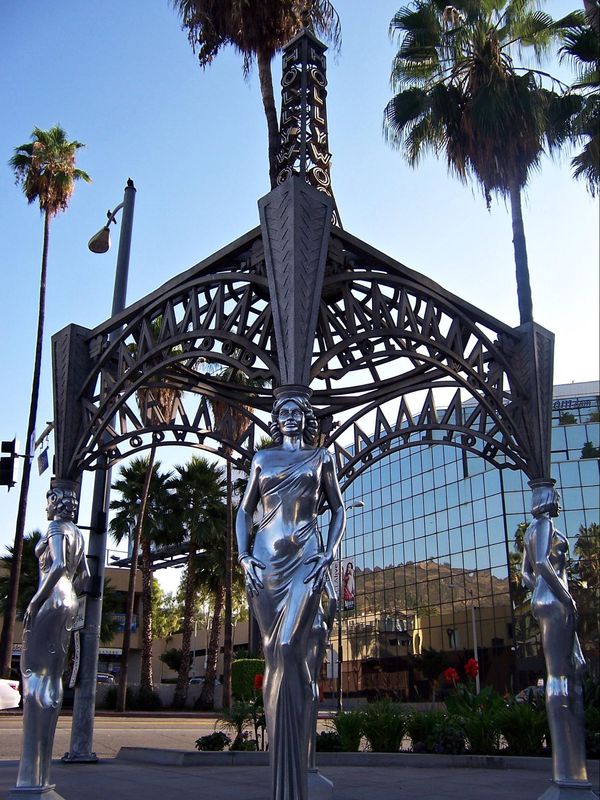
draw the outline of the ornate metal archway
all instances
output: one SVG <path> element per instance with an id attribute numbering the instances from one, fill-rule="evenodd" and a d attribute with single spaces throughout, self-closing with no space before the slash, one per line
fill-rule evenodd
<path id="1" fill-rule="evenodd" d="M 553 335 L 535 324 L 511 328 L 343 230 L 331 191 L 326 115 L 325 47 L 305 30 L 284 50 L 279 185 L 259 202 L 261 225 L 92 330 L 72 325 L 53 336 L 55 420 L 55 479 L 78 482 L 84 470 L 105 470 L 129 455 L 155 445 L 183 445 L 202 449 L 240 462 L 251 457 L 271 407 L 273 386 L 292 383 L 310 384 L 323 443 L 334 448 L 343 489 L 374 462 L 395 450 L 425 444 L 448 444 L 479 455 L 501 469 L 521 469 L 532 479 L 549 477 Z M 104 553 L 106 486 L 96 480 L 92 521 L 98 564 Z M 214 398 L 244 414 L 249 422 L 241 434 L 215 424 Z M 81 705 L 84 734 L 74 748 L 75 753 L 91 751 L 90 709 Z M 253 388 L 235 381 L 223 382 L 215 372 L 219 365 L 243 372 Z M 165 406 L 158 395 L 164 389 L 174 390 L 175 401 Z M 101 584 L 91 590 L 101 596 Z"/>
<path id="2" fill-rule="evenodd" d="M 311 383 L 324 442 L 335 447 L 341 480 L 347 485 L 371 463 L 392 450 L 419 444 L 445 443 L 476 453 L 497 467 L 523 470 L 531 479 L 548 476 L 553 335 L 534 324 L 511 328 L 342 230 L 331 192 L 326 112 L 326 66 L 323 45 L 305 30 L 285 48 L 283 63 L 279 186 L 260 201 L 261 225 L 93 330 L 70 326 L 53 338 L 57 477 L 76 480 L 83 470 L 109 466 L 131 453 L 152 445 L 181 444 L 243 459 L 252 457 L 257 431 L 267 429 L 261 416 L 248 410 L 269 411 L 273 386 L 296 381 Z M 216 397 L 248 415 L 248 426 L 240 437 L 216 428 L 210 400 Z M 206 365 L 236 368 L 256 385 L 249 403 L 247 389 L 235 382 L 222 383 Z M 177 390 L 177 399 L 165 419 L 155 397 L 162 387 Z"/>

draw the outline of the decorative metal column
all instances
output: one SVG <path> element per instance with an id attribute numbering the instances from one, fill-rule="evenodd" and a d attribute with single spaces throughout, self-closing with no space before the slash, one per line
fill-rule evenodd
<path id="1" fill-rule="evenodd" d="M 277 181 L 280 185 L 293 176 L 297 176 L 314 188 L 333 198 L 330 172 L 331 154 L 329 150 L 326 105 L 327 87 L 325 46 L 305 28 L 284 48 L 282 64 L 282 94 L 280 124 L 280 148 L 277 158 L 278 166 Z M 339 215 L 334 200 L 332 221 L 336 225 L 340 225 Z"/>

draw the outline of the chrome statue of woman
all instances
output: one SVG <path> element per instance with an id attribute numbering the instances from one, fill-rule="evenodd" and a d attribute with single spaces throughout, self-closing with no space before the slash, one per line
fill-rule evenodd
<path id="1" fill-rule="evenodd" d="M 529 526 L 524 540 L 523 583 L 533 591 L 531 605 L 533 615 L 539 625 L 547 670 L 546 707 L 552 743 L 553 781 L 558 787 L 588 788 L 586 768 L 582 679 L 585 663 L 576 632 L 577 614 L 576 605 L 569 591 L 567 576 L 569 549 L 567 538 L 555 528 L 551 518 L 559 516 L 560 498 L 552 480 L 531 481 L 533 520 Z"/>
<path id="2" fill-rule="evenodd" d="M 238 513 L 236 525 L 239 560 L 245 572 L 247 592 L 262 635 L 266 665 L 263 688 L 271 764 L 273 800 L 307 800 L 307 772 L 315 706 L 318 701 L 317 679 L 328 633 L 328 622 L 321 607 L 321 594 L 328 580 L 328 571 L 345 529 L 345 513 L 333 459 L 326 449 L 315 447 L 318 426 L 309 401 L 310 391 L 304 387 L 288 386 L 275 390 L 276 401 L 273 407 L 271 429 L 274 446 L 256 453 L 253 459 L 247 488 Z M 322 542 L 317 520 L 321 497 L 326 499 L 330 512 L 330 520 L 326 543 Z M 260 502 L 263 516 L 253 536 L 253 516 Z"/>
<path id="3" fill-rule="evenodd" d="M 82 534 L 74 522 L 78 503 L 76 494 L 72 488 L 57 482 L 47 494 L 47 512 L 50 522 L 46 535 L 41 538 L 36 547 L 36 555 L 39 561 L 39 585 L 25 613 L 21 665 L 23 688 L 23 744 L 16 789 L 11 793 L 11 797 L 20 790 L 49 787 L 49 773 L 55 730 L 63 698 L 62 676 L 74 621 L 78 608 L 77 591 L 83 588 L 82 583 L 89 576 Z"/>

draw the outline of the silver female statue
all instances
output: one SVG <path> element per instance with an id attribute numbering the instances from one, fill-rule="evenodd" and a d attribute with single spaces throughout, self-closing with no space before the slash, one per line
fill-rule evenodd
<path id="1" fill-rule="evenodd" d="M 309 400 L 309 389 L 295 386 L 275 390 L 276 401 L 273 407 L 271 429 L 274 446 L 256 453 L 252 462 L 248 485 L 237 516 L 236 529 L 240 563 L 245 573 L 247 592 L 261 631 L 266 663 L 263 691 L 271 760 L 273 800 L 307 800 L 309 750 L 318 692 L 316 683 L 328 633 L 328 622 L 321 607 L 321 594 L 328 580 L 328 571 L 345 529 L 345 513 L 333 459 L 326 449 L 315 447 L 317 424 Z M 317 518 L 321 496 L 326 498 L 330 511 L 330 522 L 325 545 L 321 539 Z M 260 502 L 263 516 L 253 536 L 253 516 Z"/>
<path id="2" fill-rule="evenodd" d="M 552 743 L 553 781 L 560 787 L 587 787 L 582 679 L 585 663 L 576 632 L 577 614 L 576 605 L 569 591 L 567 576 L 569 549 L 567 538 L 555 528 L 552 519 L 558 516 L 560 509 L 560 496 L 553 487 L 554 481 L 531 481 L 533 522 L 529 525 L 524 542 L 523 583 L 533 591 L 531 605 L 533 615 L 540 628 L 547 670 L 546 705 Z"/>
<path id="3" fill-rule="evenodd" d="M 22 788 L 49 786 L 49 773 L 55 730 L 63 698 L 62 676 L 74 621 L 78 608 L 77 590 L 81 590 L 83 581 L 89 576 L 82 534 L 74 522 L 78 503 L 76 494 L 72 489 L 57 484 L 47 494 L 47 512 L 50 522 L 46 535 L 41 538 L 36 547 L 36 555 L 39 561 L 39 585 L 25 613 L 21 665 L 23 688 L 23 741 L 16 793 Z"/>

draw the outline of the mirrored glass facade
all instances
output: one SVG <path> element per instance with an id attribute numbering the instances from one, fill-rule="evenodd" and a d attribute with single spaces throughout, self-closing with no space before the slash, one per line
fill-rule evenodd
<path id="1" fill-rule="evenodd" d="M 438 675 L 448 666 L 459 668 L 477 651 L 482 684 L 492 684 L 500 691 L 516 691 L 544 676 L 544 665 L 535 624 L 529 615 L 528 597 L 520 583 L 519 535 L 529 518 L 530 491 L 522 473 L 496 469 L 483 460 L 452 446 L 410 446 L 375 463 L 345 491 L 348 525 L 342 556 L 354 563 L 355 608 L 342 611 L 343 692 L 345 696 L 385 694 L 400 699 L 431 699 L 441 688 Z M 580 633 L 589 663 L 598 663 L 598 575 L 598 524 L 600 520 L 599 477 L 600 436 L 598 382 L 556 387 L 553 408 L 552 468 L 565 510 L 555 524 L 570 537 L 581 622 Z M 334 636 L 330 689 L 335 690 L 337 647 Z"/>

